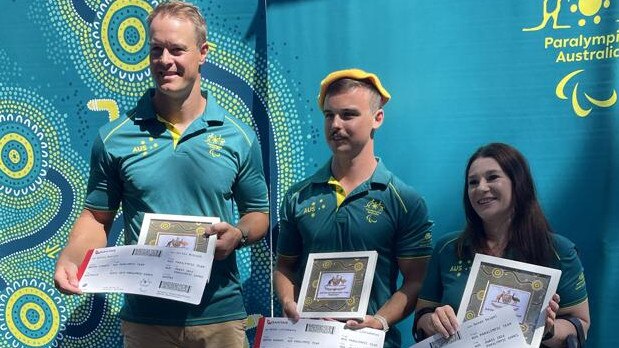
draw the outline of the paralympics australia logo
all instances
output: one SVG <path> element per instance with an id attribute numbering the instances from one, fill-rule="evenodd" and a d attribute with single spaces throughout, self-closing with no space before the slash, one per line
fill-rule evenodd
<path id="1" fill-rule="evenodd" d="M 221 156 L 220 151 L 222 150 L 225 143 L 225 139 L 220 135 L 212 134 L 211 132 L 206 138 L 206 142 L 208 146 L 209 150 L 209 154 L 213 157 L 219 157 Z"/>
<path id="2" fill-rule="evenodd" d="M 369 223 L 375 223 L 378 221 L 377 219 L 384 210 L 384 204 L 380 201 L 372 199 L 365 205 L 366 214 L 367 212 L 366 219 Z"/>
<path id="3" fill-rule="evenodd" d="M 591 70 L 596 69 L 610 69 L 605 62 L 619 58 L 619 30 L 615 23 L 619 22 L 613 17 L 611 9 L 611 0 L 540 0 L 541 20 L 522 28 L 523 32 L 544 31 L 548 33 L 543 40 L 543 49 L 550 53 L 554 63 L 569 66 L 564 75 L 556 79 L 555 96 L 561 100 L 570 101 L 574 113 L 580 117 L 586 117 L 595 109 L 611 108 L 617 103 L 617 93 L 615 88 L 607 87 L 613 83 L 612 74 L 602 74 Z M 608 75 L 608 81 L 600 81 L 600 75 Z"/>

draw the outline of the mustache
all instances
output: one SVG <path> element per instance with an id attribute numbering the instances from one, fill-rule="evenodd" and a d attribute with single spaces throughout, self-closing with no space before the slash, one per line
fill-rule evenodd
<path id="1" fill-rule="evenodd" d="M 337 130 L 333 130 L 328 133 L 328 137 L 331 139 L 336 138 L 344 138 L 347 136 L 342 132 Z"/>

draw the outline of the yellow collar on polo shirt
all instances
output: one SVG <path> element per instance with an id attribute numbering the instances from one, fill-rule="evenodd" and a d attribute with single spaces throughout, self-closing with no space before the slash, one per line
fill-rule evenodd
<path id="1" fill-rule="evenodd" d="M 156 116 L 158 121 L 162 122 L 170 132 L 172 137 L 174 149 L 175 148 L 182 135 L 180 131 L 171 123 L 159 115 L 157 114 Z"/>
<path id="2" fill-rule="evenodd" d="M 337 207 L 339 208 L 339 207 L 344 200 L 346 198 L 347 194 L 345 190 L 338 180 L 333 177 L 330 177 L 327 183 L 333 187 L 336 198 Z"/>

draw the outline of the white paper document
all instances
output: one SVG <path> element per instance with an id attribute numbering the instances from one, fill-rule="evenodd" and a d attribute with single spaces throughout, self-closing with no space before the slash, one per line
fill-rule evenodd
<path id="1" fill-rule="evenodd" d="M 87 254 L 78 272 L 79 288 L 86 293 L 127 293 L 157 297 L 195 304 L 199 304 L 206 284 L 210 276 L 214 254 L 212 250 L 206 253 L 186 249 L 155 246 L 133 245 L 93 249 Z M 211 245 L 215 244 L 216 236 L 212 236 Z"/>
<path id="2" fill-rule="evenodd" d="M 443 347 L 456 348 L 482 348 L 486 347 L 499 348 L 520 348 L 528 346 L 522 333 L 515 311 L 509 308 L 503 308 L 487 314 L 477 317 L 460 325 L 460 329 L 456 333 L 447 339 L 438 334 L 421 341 L 412 347 L 417 348 L 439 348 Z"/>
<path id="3" fill-rule="evenodd" d="M 254 343 L 254 348 L 294 348 L 298 347 L 345 348 L 382 348 L 384 343 L 385 335 L 384 331 L 367 328 L 357 330 L 346 329 L 344 323 L 336 321 L 331 321 L 312 319 L 301 319 L 296 323 L 292 323 L 288 318 L 261 318 L 257 330 Z"/>

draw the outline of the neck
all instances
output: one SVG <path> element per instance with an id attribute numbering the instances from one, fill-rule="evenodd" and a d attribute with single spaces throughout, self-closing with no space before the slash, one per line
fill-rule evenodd
<path id="1" fill-rule="evenodd" d="M 511 223 L 511 219 L 502 219 L 501 221 L 495 222 L 488 222 L 484 221 L 484 228 L 486 243 L 487 253 L 494 256 L 502 256 L 505 249 L 509 241 L 509 228 Z"/>
<path id="2" fill-rule="evenodd" d="M 331 171 L 333 175 L 340 183 L 348 193 L 365 181 L 373 174 L 378 163 L 372 152 L 367 155 L 351 157 L 334 155 L 331 164 Z"/>
<path id="3" fill-rule="evenodd" d="M 201 114 L 202 114 L 206 105 L 206 99 L 202 96 L 198 84 L 197 87 L 191 89 L 188 94 L 177 96 L 166 95 L 158 90 L 156 90 L 153 100 L 154 107 L 158 115 L 165 119 L 172 124 L 180 126 L 180 128 L 184 128 L 188 125 Z"/>

